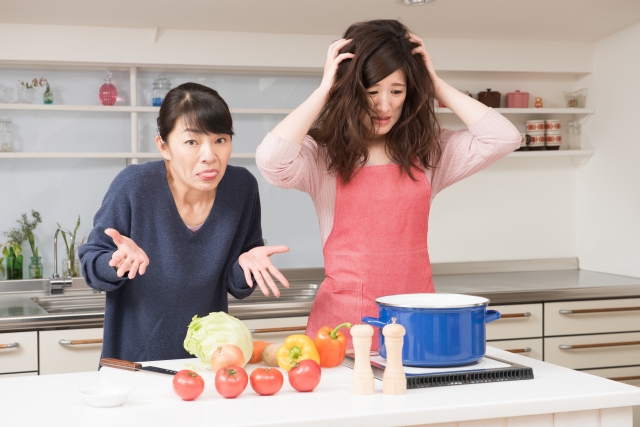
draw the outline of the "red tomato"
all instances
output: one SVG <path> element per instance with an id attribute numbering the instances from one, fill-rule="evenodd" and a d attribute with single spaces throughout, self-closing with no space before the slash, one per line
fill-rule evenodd
<path id="1" fill-rule="evenodd" d="M 288 372 L 289 382 L 293 388 L 300 392 L 309 392 L 316 388 L 320 381 L 321 377 L 321 369 L 318 363 L 313 360 L 307 359 L 293 366 Z"/>
<path id="2" fill-rule="evenodd" d="M 175 375 L 173 379 L 173 388 L 176 394 L 184 400 L 186 401 L 190 401 L 195 399 L 201 395 L 204 389 L 204 381 L 202 377 L 195 372 L 190 370 L 182 370 Z"/>
<path id="3" fill-rule="evenodd" d="M 223 368 L 222 368 L 216 373 L 215 382 L 215 387 L 219 394 L 226 398 L 234 398 L 238 396 L 246 389 L 248 382 L 248 376 L 246 372 L 242 367 L 236 366 L 228 366 Z"/>
<path id="4" fill-rule="evenodd" d="M 282 374 L 278 369 L 272 368 L 257 368 L 250 374 L 250 381 L 252 389 L 258 393 L 258 394 L 266 396 L 275 394 L 280 390 L 284 382 L 284 378 Z"/>

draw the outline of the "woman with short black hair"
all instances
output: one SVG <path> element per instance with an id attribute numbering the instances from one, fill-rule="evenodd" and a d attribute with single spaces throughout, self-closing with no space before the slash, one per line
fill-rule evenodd
<path id="1" fill-rule="evenodd" d="M 170 90 L 160 108 L 156 144 L 164 160 L 127 167 L 114 179 L 94 219 L 94 225 L 87 242 L 79 250 L 83 273 L 88 285 L 106 293 L 106 305 L 102 357 L 138 361 L 174 359 L 190 357 L 182 345 L 193 315 L 205 316 L 211 312 L 228 310 L 227 292 L 240 300 L 250 295 L 257 284 L 265 295 L 280 295 L 271 274 L 288 288 L 288 282 L 270 262 L 270 255 L 289 251 L 286 246 L 265 247 L 262 240 L 260 204 L 257 181 L 247 169 L 228 165 L 232 149 L 233 125 L 228 106 L 215 90 L 195 83 L 187 83 Z"/>

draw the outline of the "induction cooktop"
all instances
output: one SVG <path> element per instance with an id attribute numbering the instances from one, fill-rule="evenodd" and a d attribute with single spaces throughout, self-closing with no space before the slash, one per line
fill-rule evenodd
<path id="1" fill-rule="evenodd" d="M 533 368 L 489 356 L 485 356 L 474 364 L 456 367 L 432 368 L 404 367 L 408 389 L 485 383 L 524 380 L 534 379 Z M 382 381 L 386 360 L 377 353 L 373 353 L 370 358 L 374 377 Z M 348 354 L 341 365 L 353 369 L 354 361 L 352 354 Z"/>

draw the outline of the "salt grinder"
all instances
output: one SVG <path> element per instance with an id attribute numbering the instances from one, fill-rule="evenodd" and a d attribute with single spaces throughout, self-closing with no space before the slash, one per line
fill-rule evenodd
<path id="1" fill-rule="evenodd" d="M 363 324 L 353 325 L 350 331 L 354 348 L 354 365 L 352 377 L 352 394 L 357 395 L 366 395 L 374 393 L 374 379 L 370 361 L 370 352 L 374 330 L 371 325 Z"/>
<path id="2" fill-rule="evenodd" d="M 387 356 L 383 377 L 383 393 L 389 395 L 399 395 L 406 394 L 406 376 L 403 369 L 402 360 L 402 354 L 403 338 L 406 332 L 405 328 L 396 322 L 396 318 L 392 317 L 392 323 L 385 326 L 382 330 L 384 337 Z"/>

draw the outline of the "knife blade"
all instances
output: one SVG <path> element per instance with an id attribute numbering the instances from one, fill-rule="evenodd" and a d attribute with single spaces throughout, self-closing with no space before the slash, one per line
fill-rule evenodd
<path id="1" fill-rule="evenodd" d="M 169 375 L 173 375 L 177 374 L 177 371 L 151 366 L 143 366 L 139 363 L 110 358 L 104 358 L 100 360 L 100 366 L 133 371 L 139 371 L 141 370 Z"/>

